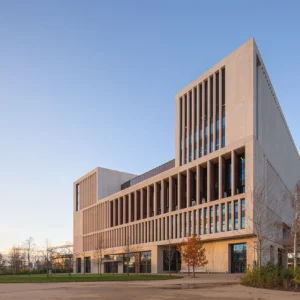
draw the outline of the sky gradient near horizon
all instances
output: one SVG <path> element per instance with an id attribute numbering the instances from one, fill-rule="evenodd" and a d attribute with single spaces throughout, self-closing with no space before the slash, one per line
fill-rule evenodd
<path id="1" fill-rule="evenodd" d="M 18 245 L 31 236 L 40 247 L 47 237 L 53 246 L 72 240 L 72 183 L 79 177 L 98 166 L 139 174 L 174 158 L 174 99 L 177 92 L 247 40 L 254 36 L 257 43 L 298 150 L 300 146 L 299 117 L 300 73 L 300 5 L 299 1 L 258 1 L 166 1 L 13 1 L 0 1 L 0 127 L 0 251 L 5 251 L 13 245 Z"/>

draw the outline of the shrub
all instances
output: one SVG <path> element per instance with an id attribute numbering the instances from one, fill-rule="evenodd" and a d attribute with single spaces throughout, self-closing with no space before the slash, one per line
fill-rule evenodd
<path id="1" fill-rule="evenodd" d="M 263 288 L 294 290 L 297 290 L 300 285 L 300 269 L 295 271 L 290 269 L 283 268 L 270 262 L 269 262 L 264 266 L 258 267 L 251 270 L 247 270 L 245 274 L 241 279 L 241 283 L 248 286 Z"/>

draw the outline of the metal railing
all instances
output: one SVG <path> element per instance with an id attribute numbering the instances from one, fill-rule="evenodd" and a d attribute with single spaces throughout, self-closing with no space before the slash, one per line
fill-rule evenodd
<path id="1" fill-rule="evenodd" d="M 134 178 L 126 182 L 121 185 L 121 190 L 123 190 L 132 186 L 143 181 L 159 174 L 175 167 L 175 159 L 173 159 L 168 162 L 161 165 Z"/>

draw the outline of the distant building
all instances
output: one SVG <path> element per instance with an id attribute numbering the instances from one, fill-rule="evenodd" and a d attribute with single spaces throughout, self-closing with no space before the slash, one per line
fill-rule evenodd
<path id="1" fill-rule="evenodd" d="M 176 134 L 175 159 L 139 176 L 131 174 L 100 168 L 95 169 L 74 182 L 74 251 L 76 258 L 76 272 L 97 272 L 97 266 L 92 262 L 97 248 L 103 248 L 102 272 L 142 272 L 161 273 L 168 270 L 164 253 L 169 242 L 174 247 L 188 235 L 195 233 L 200 236 L 205 243 L 208 265 L 196 271 L 225 272 L 243 272 L 247 266 L 253 266 L 258 262 L 254 251 L 257 240 L 253 221 L 257 205 L 253 198 L 253 191 L 263 182 L 272 179 L 272 194 L 267 197 L 281 198 L 281 192 L 292 188 L 300 176 L 300 162 L 298 153 L 255 41 L 251 39 L 177 93 L 175 102 L 176 110 L 175 130 Z M 283 240 L 284 230 L 274 227 L 269 230 L 274 231 L 278 238 L 268 241 L 264 261 L 282 262 L 284 249 Z M 276 208 L 270 212 L 270 217 L 283 224 L 291 224 L 291 209 L 287 207 L 282 211 Z M 172 262 L 172 271 L 184 271 L 188 268 L 181 262 L 178 253 Z M 131 251 L 129 255 L 123 249 L 129 242 Z"/>

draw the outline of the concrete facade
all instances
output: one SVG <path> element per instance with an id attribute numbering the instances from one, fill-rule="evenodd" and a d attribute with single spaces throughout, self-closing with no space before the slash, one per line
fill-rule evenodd
<path id="1" fill-rule="evenodd" d="M 269 223 L 290 225 L 292 221 L 290 206 L 284 204 L 285 194 L 300 178 L 300 161 L 299 156 L 254 39 L 251 39 L 176 94 L 175 103 L 176 108 L 175 127 L 175 163 L 154 170 L 145 176 L 135 177 L 135 175 L 101 168 L 97 168 L 74 182 L 74 253 L 77 258 L 89 257 L 92 263 L 96 249 L 103 248 L 103 272 L 107 271 L 104 264 L 115 261 L 119 272 L 123 272 L 123 255 L 128 244 L 132 253 L 141 253 L 136 259 L 135 267 L 141 271 L 141 257 L 151 250 L 151 273 L 164 273 L 164 250 L 169 243 L 174 247 L 186 238 L 187 234 L 194 234 L 200 235 L 205 244 L 207 258 L 209 262 L 201 271 L 220 272 L 235 272 L 258 263 L 255 250 L 257 229 L 255 222 L 259 204 L 254 192 L 264 183 L 268 183 L 268 190 L 263 204 L 268 208 Z M 264 262 L 273 259 L 275 263 L 284 249 L 283 240 L 283 230 L 272 225 L 272 238 L 264 246 Z M 243 244 L 246 250 L 242 269 L 233 259 L 232 250 Z M 91 263 L 91 271 L 97 273 L 97 265 Z M 176 270 L 186 271 L 186 266 L 182 263 Z"/>

